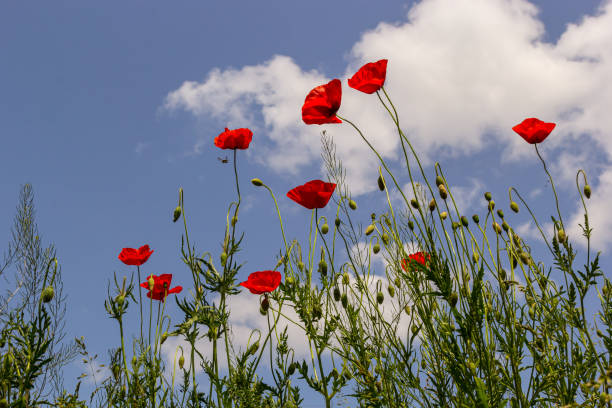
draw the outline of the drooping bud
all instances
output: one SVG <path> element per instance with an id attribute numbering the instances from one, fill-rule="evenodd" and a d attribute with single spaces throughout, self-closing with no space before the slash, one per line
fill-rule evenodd
<path id="1" fill-rule="evenodd" d="M 467 227 L 468 225 L 468 221 L 467 217 L 463 216 L 461 216 L 461 223 L 465 226 Z"/>
<path id="2" fill-rule="evenodd" d="M 500 209 L 498 209 L 497 212 L 498 216 L 503 219 L 504 218 L 504 214 L 502 210 Z"/>
<path id="3" fill-rule="evenodd" d="M 237 224 L 238 219 L 235 215 L 233 218 L 232 216 L 231 225 L 234 226 L 235 226 L 236 222 Z"/>
<path id="4" fill-rule="evenodd" d="M 413 208 L 417 209 L 419 208 L 419 204 L 417 200 L 415 199 L 411 199 L 411 204 Z"/>
<path id="5" fill-rule="evenodd" d="M 499 224 L 495 222 L 493 222 L 493 228 L 497 234 L 501 234 L 501 228 Z"/>
<path id="6" fill-rule="evenodd" d="M 324 259 L 319 262 L 319 269 L 318 269 L 321 274 L 325 276 L 327 275 L 327 265 Z"/>
<path id="7" fill-rule="evenodd" d="M 336 286 L 335 285 L 333 292 L 333 296 L 335 301 L 338 302 L 340 300 L 341 294 L 341 293 L 338 287 Z"/>
<path id="8" fill-rule="evenodd" d="M 342 277 L 343 284 L 348 285 L 350 281 L 350 278 L 348 273 L 346 272 L 343 273 L 343 279 Z"/>
<path id="9" fill-rule="evenodd" d="M 168 333 L 166 332 L 164 332 L 161 337 L 160 345 L 161 344 L 163 344 L 166 340 L 168 337 Z"/>
<path id="10" fill-rule="evenodd" d="M 263 185 L 263 182 L 258 178 L 253 178 L 251 181 L 251 182 L 253 185 L 258 187 Z"/>
<path id="11" fill-rule="evenodd" d="M 365 233 L 366 236 L 370 235 L 373 231 L 374 231 L 375 227 L 373 224 L 371 224 L 366 228 Z"/>
<path id="12" fill-rule="evenodd" d="M 247 353 L 248 356 L 253 355 L 255 355 L 257 351 L 259 348 L 259 342 L 257 341 L 254 343 L 248 348 Z"/>
<path id="13" fill-rule="evenodd" d="M 492 212 L 495 206 L 495 202 L 492 200 L 491 200 L 488 205 L 488 208 L 490 212 Z"/>
<path id="14" fill-rule="evenodd" d="M 391 297 L 393 298 L 395 293 L 395 289 L 394 286 L 390 285 L 388 287 L 388 292 L 390 296 Z"/>
<path id="15" fill-rule="evenodd" d="M 336 218 L 335 221 L 335 226 L 338 227 L 339 227 L 341 222 L 339 218 Z"/>
<path id="16" fill-rule="evenodd" d="M 449 302 L 450 306 L 454 308 L 456 305 L 458 301 L 458 295 L 456 292 L 452 292 L 449 297 Z"/>
<path id="17" fill-rule="evenodd" d="M 406 305 L 404 309 L 405 313 L 408 315 L 410 315 L 411 309 L 410 311 L 410 306 L 408 305 Z"/>
<path id="18" fill-rule="evenodd" d="M 437 176 L 436 179 L 436 185 L 439 186 L 444 184 L 444 181 L 442 177 L 441 176 Z"/>
<path id="19" fill-rule="evenodd" d="M 395 286 L 399 288 L 401 285 L 401 281 L 399 277 L 396 277 L 394 281 Z"/>
<path id="20" fill-rule="evenodd" d="M 429 208 L 432 213 L 435 210 L 436 206 L 435 198 L 434 200 L 433 197 L 429 204 Z"/>
<path id="21" fill-rule="evenodd" d="M 352 210 L 356 210 L 357 209 L 357 205 L 355 201 L 351 199 L 349 202 L 349 206 Z"/>
<path id="22" fill-rule="evenodd" d="M 490 192 L 486 192 L 484 195 L 484 196 L 487 201 L 491 201 L 492 197 L 491 193 Z"/>
<path id="23" fill-rule="evenodd" d="M 513 201 L 511 201 L 510 206 L 512 210 L 516 213 L 520 212 L 519 211 L 519 207 L 517 203 Z"/>
<path id="24" fill-rule="evenodd" d="M 341 295 L 341 303 L 343 307 L 344 308 L 346 309 L 348 304 L 348 300 L 346 292 Z"/>
<path id="25" fill-rule="evenodd" d="M 477 214 L 474 214 L 472 217 L 473 221 L 477 224 L 479 223 L 479 218 Z"/>
<path id="26" fill-rule="evenodd" d="M 416 335 L 418 333 L 419 329 L 417 325 L 415 324 L 414 323 L 411 327 L 411 333 L 412 331 L 413 335 Z"/>
<path id="27" fill-rule="evenodd" d="M 296 367 L 296 363 L 291 363 L 288 368 L 288 373 L 290 376 L 294 374 Z"/>
<path id="28" fill-rule="evenodd" d="M 377 179 L 378 186 L 380 191 L 384 191 L 385 188 L 385 184 L 383 179 L 382 176 L 379 175 L 378 180 Z"/>
<path id="29" fill-rule="evenodd" d="M 327 223 L 325 223 L 321 228 L 321 233 L 323 234 L 327 234 L 329 230 L 329 227 Z"/>
<path id="30" fill-rule="evenodd" d="M 440 215 L 443 221 L 444 220 L 447 218 L 448 214 L 446 211 L 442 212 Z"/>
<path id="31" fill-rule="evenodd" d="M 560 243 L 564 243 L 567 237 L 563 229 L 559 229 L 558 232 L 558 239 Z"/>
<path id="32" fill-rule="evenodd" d="M 385 233 L 383 233 L 381 237 L 381 241 L 382 240 L 384 245 L 388 245 L 389 241 L 389 238 L 387 234 Z"/>
<path id="33" fill-rule="evenodd" d="M 182 211 L 180 206 L 178 206 L 174 209 L 173 216 L 173 222 L 175 222 L 180 218 L 181 214 Z"/>
<path id="34" fill-rule="evenodd" d="M 301 271 L 303 271 L 305 266 L 303 262 L 301 261 L 299 261 L 297 267 L 298 265 L 298 269 Z"/>
<path id="35" fill-rule="evenodd" d="M 509 230 L 509 223 L 508 225 L 506 221 L 505 220 L 502 224 L 502 229 L 503 227 L 504 231 L 508 232 Z"/>
<path id="36" fill-rule="evenodd" d="M 382 304 L 384 300 L 384 296 L 382 292 L 380 290 L 377 294 L 377 302 L 378 304 Z"/>
<path id="37" fill-rule="evenodd" d="M 45 304 L 46 303 L 50 302 L 53 298 L 54 296 L 54 290 L 52 286 L 47 286 L 42 292 L 42 296 L 41 294 L 42 300 Z"/>
<path id="38" fill-rule="evenodd" d="M 374 254 L 378 254 L 380 250 L 380 246 L 377 242 L 375 245 L 374 243 L 373 250 L 372 248 Z"/>
<path id="39" fill-rule="evenodd" d="M 267 311 L 269 308 L 269 301 L 267 295 L 266 295 L 261 302 L 261 309 L 264 309 L 262 310 Z"/>
<path id="40" fill-rule="evenodd" d="M 458 228 L 459 228 L 460 224 L 456 222 L 452 222 L 452 229 L 455 230 Z"/>
<path id="41" fill-rule="evenodd" d="M 226 266 L 225 265 L 227 258 L 227 254 L 224 250 L 220 255 L 220 261 L 222 266 Z"/>
<path id="42" fill-rule="evenodd" d="M 267 315 L 267 311 L 265 310 L 260 306 L 260 310 L 259 308 L 260 313 L 262 316 L 266 316 Z"/>
<path id="43" fill-rule="evenodd" d="M 447 196 L 447 191 L 443 184 L 438 187 L 439 188 L 439 192 L 440 196 L 443 200 L 446 200 Z"/>
<path id="44" fill-rule="evenodd" d="M 584 193 L 588 200 L 590 198 L 591 194 L 591 189 L 589 185 L 587 183 L 584 187 Z"/>
<path id="45" fill-rule="evenodd" d="M 528 265 L 530 260 L 530 255 L 526 252 L 521 252 L 520 255 L 521 261 L 524 263 L 522 264 Z"/>
<path id="46" fill-rule="evenodd" d="M 179 362 L 178 360 L 179 366 L 182 370 L 183 369 L 185 361 L 184 357 L 182 354 L 179 358 Z"/>

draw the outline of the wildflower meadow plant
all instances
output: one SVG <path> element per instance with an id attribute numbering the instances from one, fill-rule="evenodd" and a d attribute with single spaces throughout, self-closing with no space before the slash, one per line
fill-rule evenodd
<path id="1" fill-rule="evenodd" d="M 171 219 L 183 221 L 182 259 L 191 275 L 191 284 L 185 272 L 149 276 L 140 286 L 147 291 L 148 300 L 134 294 L 134 283 L 115 279 L 115 289 L 106 302 L 107 312 L 119 324 L 122 346 L 111 351 L 111 375 L 96 392 L 100 407 L 300 407 L 304 402 L 295 377 L 320 394 L 320 405 L 328 408 L 343 395 L 354 397 L 362 407 L 605 407 L 611 402 L 612 285 L 599 268 L 599 252 L 593 260 L 589 251 L 582 271 L 572 267 L 576 256 L 565 228 L 553 180 L 538 149 L 557 125 L 530 117 L 511 129 L 533 146 L 550 180 L 557 205 L 553 237 L 546 236 L 517 188 L 508 188 L 509 209 L 514 213 L 526 208 L 555 259 L 555 269 L 546 271 L 523 237 L 514 230 L 512 216 L 503 214 L 501 201 L 486 191 L 481 214 L 460 214 L 439 162 L 435 164 L 435 181 L 431 184 L 408 137 L 404 134 L 397 111 L 385 87 L 387 59 L 365 64 L 347 82 L 353 90 L 376 96 L 395 126 L 410 184 L 407 192 L 370 140 L 353 121 L 340 115 L 343 84 L 338 78 L 313 88 L 306 96 L 301 112 L 304 124 L 331 124 L 350 126 L 371 149 L 380 166 L 374 178 L 388 205 L 383 212 L 373 213 L 365 228 L 353 220 L 357 204 L 351 197 L 332 139 L 323 134 L 323 157 L 330 181 L 313 180 L 289 190 L 285 196 L 311 212 L 308 242 L 288 241 L 275 193 L 260 178 L 251 179 L 253 186 L 266 188 L 275 206 L 284 246 L 273 270 L 252 271 L 242 283 L 235 278 L 243 265 L 237 256 L 245 236 L 237 231 L 242 201 L 237 151 L 249 148 L 254 133 L 246 128 L 223 131 L 213 142 L 218 148 L 232 150 L 236 197 L 228 206 L 220 253 L 202 252 L 191 242 L 183 189 Z M 236 353 L 230 345 L 229 298 L 244 289 L 259 297 L 261 318 L 268 321 L 268 333 L 253 332 L 245 351 Z M 310 357 L 298 362 L 288 344 L 287 327 L 278 327 L 281 315 L 301 330 L 308 341 Z M 168 337 L 182 338 L 189 347 L 177 349 L 170 379 L 165 378 L 161 347 Z M 138 249 L 124 248 L 118 258 L 127 265 L 134 266 L 141 283 L 140 268 L 153 252 L 146 245 Z M 140 304 L 140 334 L 128 348 L 125 315 L 132 302 Z M 585 173 L 580 169 L 575 180 L 585 210 L 583 234 L 590 241 L 588 213 L 584 200 L 592 195 Z M 600 300 L 599 327 L 594 331 L 584 309 L 587 294 L 595 289 Z M 254 374 L 265 352 L 268 356 L 274 384 L 267 384 Z M 206 390 L 196 382 L 197 360 L 210 382 Z M 172 325 L 165 310 L 176 306 L 185 317 Z M 373 254 L 384 257 L 386 268 L 374 276 Z M 328 349 L 332 356 L 332 369 L 324 369 L 321 356 Z M 205 359 L 199 341 L 206 340 L 213 359 Z M 228 374 L 220 377 L 219 360 L 226 359 Z M 383 274 L 387 280 L 385 292 L 380 278 L 372 291 L 369 284 Z M 409 320 L 405 336 L 399 331 L 399 319 Z M 183 292 L 181 286 L 171 288 L 172 276 L 191 290 Z M 392 204 L 391 194 L 401 195 L 401 209 Z M 294 310 L 300 320 L 289 318 L 287 308 Z M 225 356 L 219 355 L 219 341 L 225 343 Z M 210 304 L 211 294 L 219 293 L 219 302 Z M 321 214 L 335 211 L 333 222 Z M 148 316 L 148 337 L 142 327 Z M 167 303 L 169 294 L 176 294 L 174 302 Z M 16 400 L 7 400 L 8 406 L 18 406 Z M 386 298 L 393 311 L 382 306 Z M 585 186 L 578 187 L 580 174 Z M 423 181 L 414 180 L 418 171 Z"/>

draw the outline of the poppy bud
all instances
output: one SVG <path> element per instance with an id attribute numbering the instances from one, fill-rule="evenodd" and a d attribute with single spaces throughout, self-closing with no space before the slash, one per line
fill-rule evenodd
<path id="1" fill-rule="evenodd" d="M 459 223 L 455 222 L 452 222 L 452 229 L 455 230 L 459 227 Z"/>
<path id="2" fill-rule="evenodd" d="M 506 271 L 503 269 L 502 268 L 499 272 L 499 276 L 500 280 L 505 280 L 507 276 Z"/>
<path id="3" fill-rule="evenodd" d="M 374 254 L 378 254 L 380 250 L 380 246 L 377 242 L 375 245 L 374 243 L 373 250 L 372 248 Z"/>
<path id="4" fill-rule="evenodd" d="M 335 226 L 338 227 L 339 227 L 341 222 L 339 218 L 336 218 L 335 221 Z"/>
<path id="5" fill-rule="evenodd" d="M 348 299 L 346 293 L 343 293 L 341 297 L 341 301 L 343 308 L 345 308 L 346 310 L 348 303 Z"/>
<path id="6" fill-rule="evenodd" d="M 325 261 L 323 260 L 322 259 L 319 263 L 319 271 L 322 275 L 326 276 L 327 274 L 327 265 Z"/>
<path id="7" fill-rule="evenodd" d="M 163 344 L 166 340 L 168 336 L 168 333 L 166 332 L 164 332 L 161 337 L 160 345 L 161 344 Z"/>
<path id="8" fill-rule="evenodd" d="M 511 201 L 510 206 L 512 210 L 516 213 L 520 212 L 519 211 L 519 208 L 517 203 L 513 201 Z"/>
<path id="9" fill-rule="evenodd" d="M 533 306 L 529 308 L 529 315 L 533 321 L 535 318 L 535 311 Z"/>
<path id="10" fill-rule="evenodd" d="M 180 206 L 178 206 L 174 209 L 173 216 L 173 222 L 175 222 L 180 218 L 181 214 L 182 211 Z"/>
<path id="11" fill-rule="evenodd" d="M 269 308 L 269 301 L 267 297 L 268 296 L 265 296 L 261 303 L 261 308 L 265 311 L 267 311 Z"/>
<path id="12" fill-rule="evenodd" d="M 382 176 L 379 175 L 378 180 L 377 179 L 378 186 L 380 191 L 384 191 L 385 188 L 385 184 L 383 179 Z"/>
<path id="13" fill-rule="evenodd" d="M 409 222 L 408 220 L 408 225 L 411 231 L 415 230 L 414 229 L 414 223 L 410 220 Z"/>
<path id="14" fill-rule="evenodd" d="M 447 218 L 448 214 L 446 211 L 442 212 L 440 215 L 443 221 L 444 220 Z"/>
<path id="15" fill-rule="evenodd" d="M 152 291 L 154 287 L 154 283 L 155 283 L 153 276 L 152 275 L 148 278 L 147 283 L 148 281 L 148 287 L 150 291 Z"/>
<path id="16" fill-rule="evenodd" d="M 474 263 L 478 263 L 479 259 L 479 254 L 477 252 L 473 252 L 473 254 L 472 259 Z"/>
<path id="17" fill-rule="evenodd" d="M 391 298 L 392 297 L 393 299 L 395 292 L 395 288 L 391 285 L 389 285 L 388 288 L 388 292 Z"/>
<path id="18" fill-rule="evenodd" d="M 404 309 L 405 313 L 409 315 L 411 311 L 410 308 L 409 304 L 408 306 L 407 304 Z"/>
<path id="19" fill-rule="evenodd" d="M 389 238 L 387 234 L 385 233 L 383 233 L 381 237 L 381 241 L 382 240 L 384 245 L 388 245 L 389 241 Z"/>
<path id="20" fill-rule="evenodd" d="M 449 297 L 449 302 L 450 306 L 454 308 L 456 305 L 458 301 L 458 295 L 456 292 L 452 292 Z"/>
<path id="21" fill-rule="evenodd" d="M 374 231 L 375 227 L 373 224 L 371 224 L 366 228 L 365 233 L 366 236 L 370 235 L 373 231 Z"/>
<path id="22" fill-rule="evenodd" d="M 566 242 L 565 241 L 567 237 L 563 229 L 559 229 L 558 232 L 558 239 L 560 243 Z"/>
<path id="23" fill-rule="evenodd" d="M 498 209 L 497 212 L 498 216 L 503 219 L 504 218 L 504 214 L 502 210 L 500 209 Z"/>
<path id="24" fill-rule="evenodd" d="M 435 198 L 434 200 L 433 197 L 429 204 L 429 208 L 432 213 L 435 210 L 436 206 Z"/>
<path id="25" fill-rule="evenodd" d="M 294 374 L 296 368 L 296 364 L 295 363 L 291 363 L 289 366 L 288 371 L 288 375 L 290 375 L 290 376 Z"/>
<path id="26" fill-rule="evenodd" d="M 343 277 L 343 284 L 348 285 L 350 280 L 349 280 L 350 278 L 348 273 L 346 272 L 344 272 Z"/>
<path id="27" fill-rule="evenodd" d="M 327 223 L 325 223 L 321 228 L 321 233 L 323 234 L 327 234 L 329 230 L 329 227 Z"/>
<path id="28" fill-rule="evenodd" d="M 525 252 L 521 252 L 520 257 L 523 264 L 528 265 L 529 263 L 530 258 L 529 254 Z"/>
<path id="29" fill-rule="evenodd" d="M 418 333 L 419 329 L 417 325 L 415 324 L 414 323 L 411 327 L 411 333 L 412 331 L 413 335 L 416 335 Z"/>
<path id="30" fill-rule="evenodd" d="M 338 286 L 334 287 L 333 294 L 334 299 L 337 303 L 340 299 L 341 295 L 341 293 L 338 287 L 336 287 Z"/>
<path id="31" fill-rule="evenodd" d="M 463 216 L 461 218 L 461 223 L 465 226 L 467 227 L 468 225 L 468 221 L 467 217 Z"/>
<path id="32" fill-rule="evenodd" d="M 251 182 L 253 185 L 258 187 L 263 185 L 263 182 L 258 178 L 253 178 L 251 181 Z"/>
<path id="33" fill-rule="evenodd" d="M 236 226 L 234 225 L 236 224 L 238 220 L 236 216 L 233 216 L 231 222 L 232 226 Z"/>
<path id="34" fill-rule="evenodd" d="M 222 267 L 223 265 L 224 267 L 227 259 L 227 254 L 224 250 L 220 255 L 220 259 Z"/>
<path id="35" fill-rule="evenodd" d="M 255 342 L 248 348 L 247 353 L 248 356 L 253 355 L 256 353 L 259 347 L 259 342 Z"/>
<path id="36" fill-rule="evenodd" d="M 262 309 L 261 305 L 259 310 L 261 315 L 265 316 L 267 315 L 267 311 Z"/>
<path id="37" fill-rule="evenodd" d="M 384 297 L 383 293 L 379 291 L 377 294 L 377 300 L 378 304 L 382 304 L 384 299 Z"/>
<path id="38" fill-rule="evenodd" d="M 507 222 L 504 221 L 502 224 L 502 229 L 503 227 L 504 231 L 508 232 L 509 228 L 509 224 L 508 226 Z"/>
<path id="39" fill-rule="evenodd" d="M 132 364 L 132 368 L 136 371 L 137 371 L 138 365 L 138 361 L 136 356 L 133 356 L 131 363 Z"/>
<path id="40" fill-rule="evenodd" d="M 444 181 L 441 176 L 437 176 L 436 179 L 436 185 L 439 186 L 444 184 Z"/>
<path id="41" fill-rule="evenodd" d="M 472 217 L 473 221 L 477 224 L 479 223 L 479 218 L 477 214 L 474 214 Z"/>
<path id="42" fill-rule="evenodd" d="M 591 194 L 591 189 L 589 185 L 587 183 L 584 187 L 584 193 L 588 200 L 590 198 Z"/>
<path id="43" fill-rule="evenodd" d="M 444 200 L 446 200 L 447 196 L 447 191 L 443 184 L 439 186 L 439 191 L 440 197 Z"/>
<path id="44" fill-rule="evenodd" d="M 41 296 L 44 303 L 48 303 L 49 302 L 53 299 L 54 295 L 54 290 L 52 286 L 48 286 L 42 291 L 42 295 Z"/>
<path id="45" fill-rule="evenodd" d="M 492 197 L 490 192 L 486 192 L 484 195 L 484 196 L 487 201 L 491 201 Z"/>
<path id="46" fill-rule="evenodd" d="M 513 235 L 513 241 L 516 246 L 520 246 L 521 244 L 520 237 L 518 235 L 514 234 Z"/>
<path id="47" fill-rule="evenodd" d="M 396 277 L 396 279 L 394 281 L 395 286 L 399 288 L 401 285 L 401 281 L 399 277 Z"/>
<path id="48" fill-rule="evenodd" d="M 179 358 L 179 366 L 182 370 L 183 369 L 185 360 L 183 355 L 182 354 Z"/>
<path id="49" fill-rule="evenodd" d="M 419 208 L 419 204 L 417 200 L 415 199 L 411 199 L 411 204 L 413 208 L 417 209 Z"/>
<path id="50" fill-rule="evenodd" d="M 516 268 L 518 264 L 518 260 L 514 257 L 512 257 L 512 267 L 515 268 Z"/>
<path id="51" fill-rule="evenodd" d="M 492 200 L 491 200 L 488 205 L 488 208 L 490 212 L 494 209 L 495 205 L 495 202 Z"/>
<path id="52" fill-rule="evenodd" d="M 287 285 L 292 285 L 294 282 L 294 278 L 290 276 L 286 277 L 285 281 Z"/>
<path id="53" fill-rule="evenodd" d="M 496 232 L 497 234 L 501 234 L 501 228 L 498 223 L 494 222 L 493 223 L 493 228 Z"/>
<path id="54" fill-rule="evenodd" d="M 349 202 L 349 206 L 352 210 L 356 210 L 357 209 L 357 205 L 355 201 L 351 199 Z"/>
<path id="55" fill-rule="evenodd" d="M 120 308 L 123 305 L 125 298 L 123 295 L 119 294 L 115 299 L 115 301 Z"/>
<path id="56" fill-rule="evenodd" d="M 302 271 L 303 271 L 305 266 L 303 262 L 301 261 L 299 261 L 297 265 L 299 270 Z"/>

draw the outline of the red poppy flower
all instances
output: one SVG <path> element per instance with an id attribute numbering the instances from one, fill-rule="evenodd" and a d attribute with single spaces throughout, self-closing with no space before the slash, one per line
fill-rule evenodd
<path id="1" fill-rule="evenodd" d="M 139 266 L 145 263 L 154 251 L 150 249 L 148 245 L 143 245 L 139 249 L 129 248 L 123 248 L 121 252 L 118 257 L 124 264 L 129 265 L 134 265 Z"/>
<path id="2" fill-rule="evenodd" d="M 519 124 L 511 128 L 530 144 L 541 143 L 552 131 L 556 125 L 555 123 L 547 123 L 540 120 L 536 118 L 528 118 Z"/>
<path id="3" fill-rule="evenodd" d="M 352 78 L 348 79 L 348 86 L 364 93 L 371 94 L 379 90 L 383 86 L 386 77 L 387 59 L 383 59 L 373 63 L 368 63 L 363 66 L 354 74 Z"/>
<path id="4" fill-rule="evenodd" d="M 327 204 L 337 185 L 333 183 L 327 183 L 320 180 L 312 180 L 287 192 L 287 197 L 288 197 L 299 204 L 309 209 L 320 208 L 324 208 Z"/>
<path id="5" fill-rule="evenodd" d="M 342 92 L 340 79 L 334 79 L 327 84 L 316 87 L 309 92 L 302 107 L 302 117 L 305 124 L 312 124 L 341 123 L 343 122 L 335 115 L 340 107 Z"/>
<path id="6" fill-rule="evenodd" d="M 179 293 L 182 291 L 182 287 L 180 286 L 170 289 L 170 286 L 172 278 L 172 274 L 163 274 L 158 276 L 156 275 L 152 275 L 154 282 L 153 290 L 147 293 L 147 297 L 160 301 L 164 300 L 168 294 Z M 140 286 L 146 289 L 149 289 L 149 285 L 148 280 L 140 284 Z"/>
<path id="7" fill-rule="evenodd" d="M 281 281 L 282 277 L 280 272 L 276 271 L 258 271 L 250 274 L 247 281 L 240 283 L 240 285 L 250 290 L 251 294 L 261 294 L 274 291 L 279 285 Z"/>
<path id="8" fill-rule="evenodd" d="M 220 134 L 214 140 L 214 145 L 222 149 L 247 149 L 249 145 L 252 140 L 253 133 L 250 129 L 246 128 L 242 128 L 231 130 L 225 127 L 225 131 Z"/>
<path id="9" fill-rule="evenodd" d="M 403 259 L 402 262 L 402 268 L 406 271 L 408 271 L 408 267 L 410 263 L 415 262 L 417 262 L 423 265 L 427 264 L 426 263 L 424 254 L 425 255 L 427 255 L 428 260 L 432 257 L 428 254 L 425 254 L 421 252 L 417 252 L 417 253 L 409 255 L 408 259 Z"/>

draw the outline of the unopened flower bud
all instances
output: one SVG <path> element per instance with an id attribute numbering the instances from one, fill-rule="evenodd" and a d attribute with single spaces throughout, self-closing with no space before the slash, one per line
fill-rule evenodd
<path id="1" fill-rule="evenodd" d="M 455 230 L 458 228 L 459 228 L 460 224 L 456 222 L 452 222 L 452 229 Z"/>
<path id="2" fill-rule="evenodd" d="M 528 265 L 530 260 L 530 256 L 529 254 L 525 252 L 521 252 L 520 257 L 523 264 Z"/>
<path id="3" fill-rule="evenodd" d="M 408 222 L 408 225 L 411 231 L 415 230 L 414 229 L 414 224 L 410 219 Z"/>
<path id="4" fill-rule="evenodd" d="M 377 243 L 373 245 L 373 249 L 372 249 L 374 254 L 378 254 L 380 250 L 380 245 Z"/>
<path id="5" fill-rule="evenodd" d="M 493 210 L 495 206 L 495 202 L 492 200 L 491 200 L 488 205 L 489 212 L 490 211 L 492 211 Z"/>
<path id="6" fill-rule="evenodd" d="M 442 212 L 440 215 L 443 221 L 444 220 L 447 218 L 448 214 L 446 211 Z"/>
<path id="7" fill-rule="evenodd" d="M 327 234 L 329 230 L 329 227 L 327 223 L 325 223 L 321 228 L 321 233 L 323 234 Z"/>
<path id="8" fill-rule="evenodd" d="M 396 277 L 394 281 L 395 286 L 399 288 L 401 285 L 401 281 L 399 277 Z"/>
<path id="9" fill-rule="evenodd" d="M 225 265 L 227 258 L 227 254 L 224 250 L 220 255 L 220 261 L 222 266 L 226 266 Z"/>
<path id="10" fill-rule="evenodd" d="M 338 302 L 340 300 L 341 294 L 341 293 L 338 287 L 336 286 L 335 285 L 333 292 L 333 296 L 335 301 Z"/>
<path id="11" fill-rule="evenodd" d="M 133 356 L 131 363 L 132 365 L 132 369 L 133 367 L 134 371 L 136 371 L 138 367 L 138 361 L 136 356 Z"/>
<path id="12" fill-rule="evenodd" d="M 440 196 L 443 200 L 446 200 L 447 196 L 447 191 L 443 184 L 438 187 L 439 188 L 439 192 Z"/>
<path id="13" fill-rule="evenodd" d="M 391 298 L 392 297 L 393 299 L 395 292 L 395 288 L 391 285 L 389 285 L 388 288 L 388 292 Z"/>
<path id="14" fill-rule="evenodd" d="M 461 216 L 461 223 L 465 226 L 467 227 L 468 225 L 468 221 L 467 217 L 463 216 Z"/>
<path id="15" fill-rule="evenodd" d="M 335 221 L 335 226 L 338 227 L 339 227 L 341 222 L 339 218 L 336 218 Z"/>
<path id="16" fill-rule="evenodd" d="M 356 210 L 357 209 L 357 205 L 355 201 L 351 199 L 349 202 L 349 206 L 352 210 Z"/>
<path id="17" fill-rule="evenodd" d="M 42 296 L 41 294 L 42 300 L 45 304 L 46 303 L 50 302 L 53 298 L 54 296 L 54 290 L 52 286 L 47 286 L 42 292 Z"/>
<path id="18" fill-rule="evenodd" d="M 477 224 L 479 223 L 479 218 L 477 214 L 474 214 L 472 217 L 473 221 Z"/>
<path id="19" fill-rule="evenodd" d="M 493 228 L 497 234 L 501 234 L 501 228 L 499 224 L 495 222 L 493 222 Z"/>
<path id="20" fill-rule="evenodd" d="M 296 367 L 296 363 L 292 363 L 289 365 L 288 372 L 288 373 L 290 376 L 294 374 Z"/>
<path id="21" fill-rule="evenodd" d="M 444 184 L 444 181 L 442 177 L 441 176 L 437 176 L 436 179 L 436 185 L 439 186 Z"/>
<path id="22" fill-rule="evenodd" d="M 384 296 L 382 292 L 380 290 L 377 294 L 377 299 L 376 297 L 378 304 L 382 304 L 384 299 Z"/>
<path id="23" fill-rule="evenodd" d="M 418 333 L 419 329 L 417 325 L 415 324 L 414 323 L 411 327 L 411 330 L 414 336 L 415 335 Z"/>
<path id="24" fill-rule="evenodd" d="M 508 223 L 504 221 L 502 224 L 502 227 L 504 231 L 508 232 L 509 230 L 509 224 L 506 224 Z"/>
<path id="25" fill-rule="evenodd" d="M 173 216 L 173 222 L 175 222 L 180 218 L 181 214 L 182 211 L 180 206 L 178 206 L 174 209 Z"/>
<path id="26" fill-rule="evenodd" d="M 417 209 L 419 208 L 419 204 L 417 200 L 415 199 L 411 199 L 411 204 L 413 208 Z"/>
<path id="27" fill-rule="evenodd" d="M 168 333 L 166 332 L 164 332 L 161 337 L 160 345 L 161 344 L 163 344 L 166 340 L 168 337 Z"/>
<path id="28" fill-rule="evenodd" d="M 567 237 L 563 229 L 559 229 L 558 232 L 558 239 L 560 243 L 564 243 Z"/>
<path id="29" fill-rule="evenodd" d="M 350 281 L 349 273 L 345 272 L 343 274 L 343 284 L 348 285 Z"/>
<path id="30" fill-rule="evenodd" d="M 371 224 L 366 228 L 365 233 L 366 236 L 370 235 L 373 231 L 374 231 L 375 227 L 373 224 Z"/>
<path id="31" fill-rule="evenodd" d="M 262 301 L 261 304 L 261 308 L 265 311 L 267 311 L 269 308 L 269 301 L 267 297 L 268 296 L 265 296 Z"/>
<path id="32" fill-rule="evenodd" d="M 179 362 L 178 360 L 179 366 L 182 370 L 183 369 L 185 361 L 184 357 L 182 354 L 179 358 Z"/>
<path id="33" fill-rule="evenodd" d="M 237 224 L 238 218 L 235 216 L 233 216 L 231 222 L 232 226 L 235 226 L 236 222 Z"/>
<path id="34" fill-rule="evenodd" d="M 498 209 L 497 212 L 498 216 L 503 219 L 504 218 L 504 214 L 502 210 L 500 209 Z"/>
<path id="35" fill-rule="evenodd" d="M 125 296 L 121 294 L 119 294 L 115 299 L 115 301 L 120 308 L 123 304 L 125 299 Z"/>
<path id="36" fill-rule="evenodd" d="M 263 182 L 258 178 L 253 178 L 251 181 L 252 184 L 258 187 L 263 185 Z"/>
<path id="37" fill-rule="evenodd" d="M 477 252 L 473 252 L 472 259 L 474 263 L 478 263 L 479 259 L 479 254 Z"/>
<path id="38" fill-rule="evenodd" d="M 348 300 L 347 295 L 346 293 L 343 293 L 341 297 L 341 301 L 343 308 L 347 309 L 346 308 L 348 304 Z"/>
<path id="39" fill-rule="evenodd" d="M 381 241 L 382 240 L 384 245 L 388 245 L 389 241 L 389 236 L 385 233 L 383 233 L 381 237 Z"/>
<path id="40" fill-rule="evenodd" d="M 259 310 L 261 315 L 265 316 L 267 315 L 267 311 L 265 310 L 260 306 L 260 309 Z"/>
<path id="41" fill-rule="evenodd" d="M 491 193 L 490 192 L 486 192 L 484 195 L 484 196 L 487 201 L 491 201 L 492 197 Z"/>
<path id="42" fill-rule="evenodd" d="M 503 269 L 502 268 L 499 272 L 499 276 L 500 280 L 505 280 L 507 276 L 507 274 L 505 270 Z"/>
<path id="43" fill-rule="evenodd" d="M 257 341 L 254 343 L 248 348 L 247 353 L 248 356 L 253 355 L 256 353 L 259 347 L 259 342 Z"/>
<path id="44" fill-rule="evenodd" d="M 299 270 L 302 271 L 303 271 L 305 266 L 303 262 L 301 261 L 299 261 L 297 265 Z"/>
<path id="45" fill-rule="evenodd" d="M 383 179 L 382 176 L 379 175 L 378 180 L 377 179 L 378 186 L 380 191 L 384 191 L 385 188 L 385 184 Z"/>
<path id="46" fill-rule="evenodd" d="M 148 287 L 151 292 L 153 290 L 155 281 L 152 275 L 148 278 L 147 283 L 148 281 Z"/>
<path id="47" fill-rule="evenodd" d="M 410 306 L 408 305 L 407 304 L 404 308 L 405 313 L 408 315 L 410 315 L 411 309 L 410 311 Z"/>
<path id="48" fill-rule="evenodd" d="M 511 201 L 510 206 L 512 210 L 516 213 L 520 212 L 519 211 L 519 207 L 517 203 L 513 201 Z"/>
<path id="49" fill-rule="evenodd" d="M 584 193 L 588 200 L 590 198 L 591 194 L 591 189 L 589 185 L 587 183 L 584 187 Z"/>
<path id="50" fill-rule="evenodd" d="M 451 307 L 455 307 L 458 301 L 458 295 L 456 292 L 452 292 L 449 297 L 449 303 Z"/>
<path id="51" fill-rule="evenodd" d="M 429 208 L 432 213 L 435 210 L 436 206 L 435 198 L 434 200 L 433 197 L 429 204 Z"/>
<path id="52" fill-rule="evenodd" d="M 325 261 L 323 260 L 322 259 L 319 263 L 319 271 L 322 275 L 326 276 L 327 274 L 327 265 Z"/>

